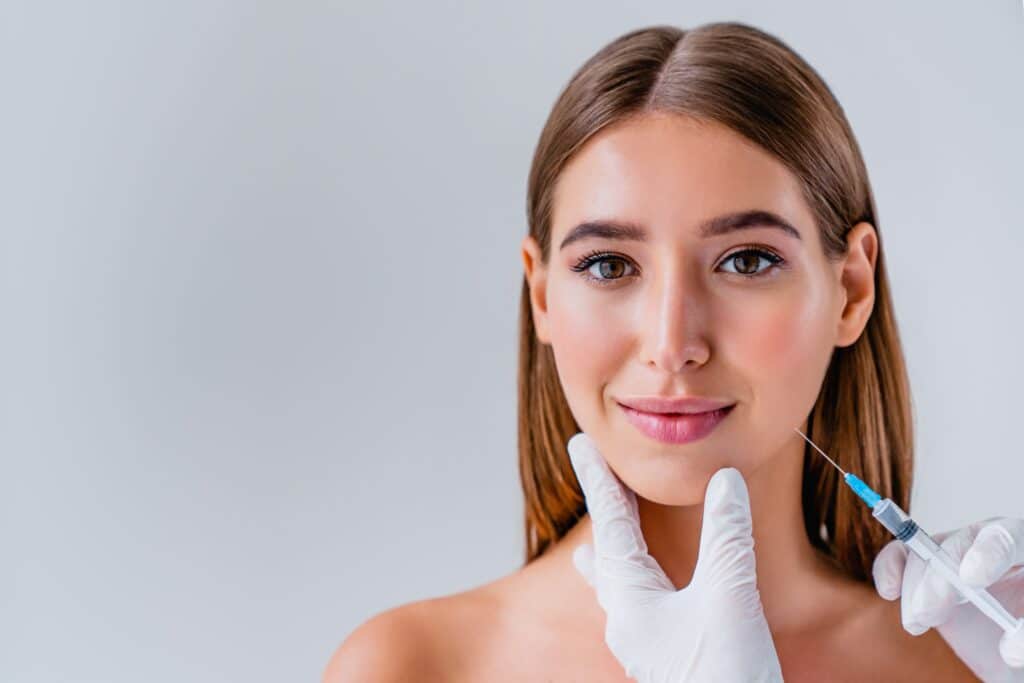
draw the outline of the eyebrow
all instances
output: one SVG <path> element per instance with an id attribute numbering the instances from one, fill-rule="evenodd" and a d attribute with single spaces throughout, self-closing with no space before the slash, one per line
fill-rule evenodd
<path id="1" fill-rule="evenodd" d="M 701 224 L 698 232 L 703 239 L 730 233 L 735 231 L 760 227 L 769 227 L 778 229 L 798 240 L 802 239 L 798 230 L 778 215 L 769 211 L 761 210 L 753 210 L 727 214 L 710 219 Z M 571 230 L 559 246 L 560 251 L 574 242 L 589 238 L 600 238 L 643 242 L 647 240 L 647 231 L 637 223 L 609 220 L 594 220 L 581 223 Z"/>

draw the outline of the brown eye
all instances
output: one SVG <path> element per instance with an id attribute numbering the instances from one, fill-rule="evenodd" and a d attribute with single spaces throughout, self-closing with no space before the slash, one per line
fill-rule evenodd
<path id="1" fill-rule="evenodd" d="M 570 268 L 576 272 L 580 272 L 585 279 L 600 285 L 606 285 L 622 279 L 626 274 L 623 269 L 632 266 L 628 261 L 615 255 L 601 252 L 586 255 Z"/>
<path id="2" fill-rule="evenodd" d="M 734 264 L 737 264 L 737 270 L 743 274 L 752 274 L 757 272 L 757 264 L 761 257 L 750 253 L 751 252 L 744 252 L 735 256 L 734 256 L 732 260 Z"/>
<path id="3" fill-rule="evenodd" d="M 760 249 L 745 249 L 728 256 L 722 264 L 731 263 L 735 264 L 736 270 L 725 272 L 731 272 L 748 277 L 757 277 L 782 262 L 781 258 L 771 252 Z M 768 262 L 769 266 L 765 268 L 758 270 L 758 262 L 762 259 Z"/>
<path id="4" fill-rule="evenodd" d="M 603 259 L 594 264 L 598 266 L 598 271 L 602 279 L 615 279 L 621 276 L 624 269 L 624 265 L 621 260 L 615 259 Z"/>

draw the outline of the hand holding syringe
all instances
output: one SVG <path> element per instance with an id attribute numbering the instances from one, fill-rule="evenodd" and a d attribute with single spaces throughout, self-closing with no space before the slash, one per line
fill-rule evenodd
<path id="1" fill-rule="evenodd" d="M 951 556 L 904 511 L 889 498 L 884 499 L 856 476 L 845 471 L 797 428 L 796 430 L 804 439 L 842 473 L 845 482 L 857 496 L 871 508 L 873 516 L 907 547 L 953 585 L 965 600 L 969 601 L 1007 633 L 1018 633 L 1024 626 L 1024 620 L 1014 616 L 983 587 L 972 586 L 964 582 L 960 575 L 959 562 Z"/>

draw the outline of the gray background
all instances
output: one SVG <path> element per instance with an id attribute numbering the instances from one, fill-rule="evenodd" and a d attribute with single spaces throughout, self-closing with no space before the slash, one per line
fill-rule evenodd
<path id="1" fill-rule="evenodd" d="M 523 549 L 515 452 L 516 321 L 527 171 L 544 118 L 569 76 L 593 51 L 628 30 L 662 22 L 687 27 L 714 20 L 740 19 L 779 35 L 815 66 L 839 96 L 863 148 L 874 186 L 915 396 L 920 461 L 914 493 L 915 516 L 934 532 L 992 515 L 1022 515 L 1020 446 L 1022 185 L 1024 150 L 1024 11 L 1019 0 L 979 2 L 769 3 L 716 1 L 647 3 L 641 8 L 595 3 L 12 3 L 0 4 L 0 302 L 3 318 L 0 352 L 0 681 L 315 681 L 338 642 L 371 615 L 403 602 L 467 589 L 516 569 Z"/>

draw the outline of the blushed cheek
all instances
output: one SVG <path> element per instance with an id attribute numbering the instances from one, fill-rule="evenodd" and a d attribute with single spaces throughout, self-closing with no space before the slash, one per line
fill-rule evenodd
<path id="1" fill-rule="evenodd" d="M 747 311 L 746 334 L 733 333 L 728 336 L 732 340 L 742 340 L 742 348 L 733 350 L 730 355 L 741 362 L 753 388 L 760 426 L 765 429 L 774 429 L 781 424 L 788 430 L 800 423 L 817 397 L 832 348 L 828 341 L 829 313 L 822 305 L 822 301 L 798 296 L 775 301 L 760 307 L 754 306 Z"/>
<path id="2" fill-rule="evenodd" d="M 807 331 L 802 323 L 803 317 L 790 310 L 777 310 L 773 309 L 752 317 L 750 330 L 757 330 L 756 334 L 737 335 L 737 339 L 744 339 L 745 349 L 743 357 L 747 359 L 752 370 L 760 375 L 762 385 L 767 381 L 778 380 L 791 375 L 792 369 L 799 366 L 799 361 L 806 353 Z"/>
<path id="3" fill-rule="evenodd" d="M 549 325 L 552 347 L 562 387 L 574 415 L 582 428 L 597 425 L 601 420 L 603 389 L 620 369 L 622 349 L 626 347 L 627 321 L 619 318 L 624 313 L 604 299 L 601 292 L 588 292 L 578 285 L 572 284 L 560 290 L 556 288 L 549 295 Z"/>

